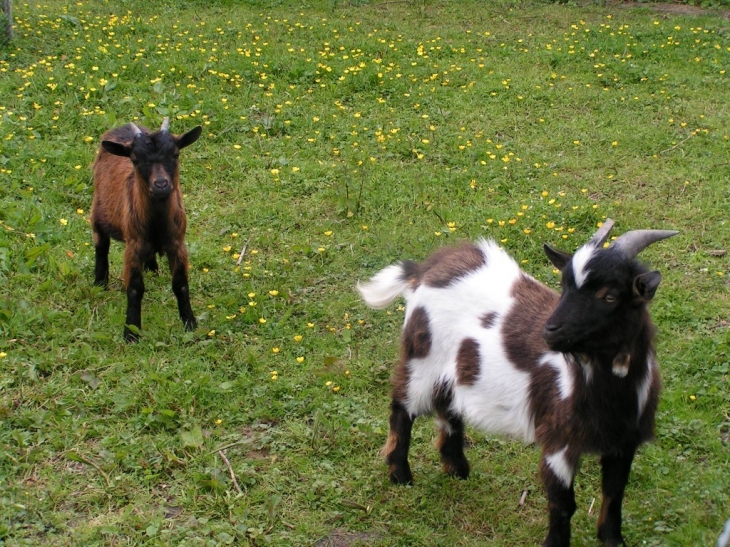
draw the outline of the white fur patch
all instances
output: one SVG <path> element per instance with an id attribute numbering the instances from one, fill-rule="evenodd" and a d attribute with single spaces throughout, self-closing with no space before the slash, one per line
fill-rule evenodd
<path id="1" fill-rule="evenodd" d="M 657 366 L 655 355 L 650 354 L 648 358 L 646 375 L 639 386 L 637 391 L 638 407 L 638 418 L 642 416 L 645 409 L 654 375 L 656 372 Z"/>
<path id="2" fill-rule="evenodd" d="M 561 353 L 545 353 L 540 361 L 540 365 L 546 365 L 550 366 L 558 372 L 558 382 L 560 393 L 560 398 L 564 400 L 570 397 L 573 392 L 573 380 L 567 362 Z"/>
<path id="3" fill-rule="evenodd" d="M 583 372 L 585 383 L 588 384 L 591 382 L 593 376 L 594 370 L 594 366 L 591 361 L 584 357 L 579 357 L 578 362 L 580 365 Z"/>
<path id="4" fill-rule="evenodd" d="M 629 370 L 628 366 L 624 364 L 614 363 L 612 367 L 612 371 L 614 375 L 620 378 L 625 378 L 628 374 Z"/>
<path id="5" fill-rule="evenodd" d="M 453 429 L 448 421 L 441 418 L 437 416 L 436 420 L 437 427 L 447 435 L 450 436 L 453 434 Z"/>
<path id="6" fill-rule="evenodd" d="M 570 487 L 573 480 L 574 470 L 569 464 L 566 457 L 568 446 L 566 445 L 563 449 L 555 453 L 545 457 L 545 461 L 558 479 L 563 483 L 566 488 Z"/>
<path id="7" fill-rule="evenodd" d="M 577 288 L 580 288 L 585 282 L 590 272 L 587 268 L 588 263 L 597 249 L 594 245 L 588 244 L 577 250 L 572 259 L 572 267 Z"/>

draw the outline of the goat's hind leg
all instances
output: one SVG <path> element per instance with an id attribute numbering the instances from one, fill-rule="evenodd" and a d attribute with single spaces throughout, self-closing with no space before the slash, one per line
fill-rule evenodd
<path id="1" fill-rule="evenodd" d="M 390 428 L 388 439 L 382 451 L 389 468 L 389 476 L 392 483 L 397 484 L 412 484 L 413 479 L 408 460 L 412 427 L 414 419 L 401 401 L 394 397 L 391 403 Z"/>
<path id="2" fill-rule="evenodd" d="M 110 236 L 97 226 L 93 226 L 93 241 L 95 249 L 95 276 L 94 285 L 106 288 L 108 284 L 109 268 L 108 257 L 110 245 Z"/>
<path id="3" fill-rule="evenodd" d="M 159 268 L 156 257 L 156 253 L 153 253 L 151 257 L 145 261 L 144 266 L 145 270 L 156 274 L 159 273 Z"/>
<path id="4" fill-rule="evenodd" d="M 464 423 L 460 417 L 450 414 L 443 414 L 439 413 L 438 423 L 439 427 L 439 436 L 437 442 L 437 447 L 439 450 L 443 471 L 449 475 L 463 479 L 467 479 L 469 475 L 470 469 L 468 461 L 464 454 Z"/>

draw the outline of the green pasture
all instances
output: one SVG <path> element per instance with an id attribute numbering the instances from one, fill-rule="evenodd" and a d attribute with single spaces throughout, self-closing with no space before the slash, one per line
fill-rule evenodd
<path id="1" fill-rule="evenodd" d="M 641 257 L 664 275 L 652 308 L 664 385 L 655 442 L 643 448 L 635 460 L 624 506 L 624 535 L 631 546 L 712 546 L 730 512 L 730 21 L 716 14 L 678 15 L 616 4 L 457 0 L 263 1 L 14 1 L 15 40 L 0 47 L 0 543 L 5 545 L 498 546 L 538 545 L 545 536 L 547 518 L 535 447 L 469 430 L 471 477 L 464 482 L 441 475 L 432 422 L 417 421 L 412 446 L 413 487 L 391 487 L 379 452 L 387 436 L 391 369 L 397 357 L 403 306 L 377 312 L 365 308 L 353 287 L 399 258 L 422 259 L 440 245 L 484 237 L 497 239 L 532 275 L 557 288 L 558 278 L 541 250 L 544 241 L 571 252 L 584 243 L 607 216 L 615 220 L 614 234 L 640 228 L 677 229 L 680 235 L 650 247 Z M 94 252 L 88 219 L 92 196 L 91 164 L 102 132 L 130 121 L 155 129 L 166 115 L 177 134 L 202 124 L 203 136 L 181 154 L 181 178 L 188 218 L 191 299 L 200 329 L 187 334 L 179 320 L 167 268 L 146 277 L 140 343 L 123 342 L 122 244 L 112 244 L 110 290 L 93 287 Z M 573 520 L 573 544 L 593 546 L 600 494 L 600 470 L 596 459 L 586 456 L 576 482 L 578 510 Z"/>

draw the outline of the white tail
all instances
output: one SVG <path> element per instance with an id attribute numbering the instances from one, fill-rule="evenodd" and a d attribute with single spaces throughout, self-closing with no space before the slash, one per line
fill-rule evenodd
<path id="1" fill-rule="evenodd" d="M 370 307 L 376 309 L 383 309 L 390 305 L 397 297 L 401 295 L 408 286 L 408 282 L 406 278 L 402 264 L 395 264 L 385 268 L 379 272 L 366 283 L 358 283 L 357 288 L 366 304 Z"/>

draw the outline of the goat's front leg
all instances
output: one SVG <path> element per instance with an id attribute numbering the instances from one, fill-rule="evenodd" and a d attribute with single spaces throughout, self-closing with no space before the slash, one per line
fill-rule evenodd
<path id="1" fill-rule="evenodd" d="M 570 527 L 570 521 L 576 509 L 573 481 L 579 458 L 569 452 L 569 448 L 565 447 L 561 450 L 554 452 L 544 451 L 541 459 L 540 470 L 547 496 L 549 515 L 549 528 L 547 536 L 543 543 L 543 547 L 569 547 L 571 534 Z"/>
<path id="2" fill-rule="evenodd" d="M 139 338 L 138 330 L 141 330 L 141 304 L 145 289 L 142 270 L 141 250 L 141 246 L 135 242 L 128 242 L 125 248 L 124 261 L 124 277 L 127 296 L 127 300 L 126 319 L 124 331 L 124 337 L 127 342 L 136 342 Z M 136 330 L 131 329 L 130 326 L 136 327 Z"/>
<path id="3" fill-rule="evenodd" d="M 408 460 L 408 455 L 410 443 L 413 419 L 401 401 L 394 397 L 391 404 L 390 427 L 388 439 L 382 451 L 389 468 L 390 481 L 395 484 L 412 484 L 413 479 Z"/>
<path id="4" fill-rule="evenodd" d="M 467 479 L 470 471 L 469 464 L 464 454 L 464 424 L 460 417 L 446 413 L 439 416 L 439 436 L 437 442 L 437 446 L 439 450 L 443 471 L 449 475 L 458 477 L 462 479 Z"/>
<path id="5" fill-rule="evenodd" d="M 635 451 L 635 447 L 620 456 L 608 456 L 604 455 L 601 459 L 602 471 L 602 484 L 603 496 L 600 514 L 597 524 L 598 537 L 603 543 L 605 547 L 616 547 L 625 543 L 621 531 L 622 517 L 621 510 L 625 487 L 627 483 Z"/>
<path id="6" fill-rule="evenodd" d="M 172 277 L 172 289 L 177 301 L 179 313 L 181 319 L 187 331 L 194 330 L 197 326 L 197 322 L 191 307 L 189 296 L 188 271 L 188 253 L 185 244 L 181 243 L 167 253 L 170 270 Z"/>

